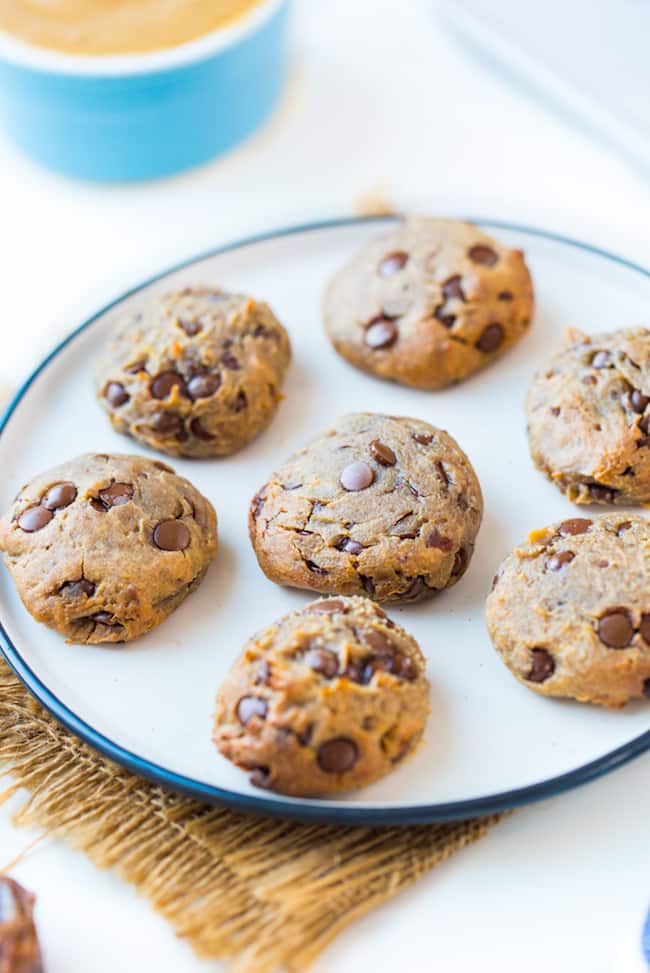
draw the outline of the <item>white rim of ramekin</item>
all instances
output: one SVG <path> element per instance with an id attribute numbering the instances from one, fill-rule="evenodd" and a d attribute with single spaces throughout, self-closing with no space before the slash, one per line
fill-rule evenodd
<path id="1" fill-rule="evenodd" d="M 264 25 L 287 0 L 261 0 L 252 10 L 230 25 L 216 29 L 208 34 L 175 47 L 143 53 L 108 55 L 76 55 L 39 47 L 22 42 L 6 32 L 0 31 L 0 59 L 15 65 L 49 73 L 88 77 L 114 77 L 145 74 L 175 69 L 210 58 L 231 47 Z"/>

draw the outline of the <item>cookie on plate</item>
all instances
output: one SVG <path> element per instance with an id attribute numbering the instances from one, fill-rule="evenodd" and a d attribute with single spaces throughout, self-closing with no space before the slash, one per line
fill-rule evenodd
<path id="1" fill-rule="evenodd" d="M 650 522 L 642 517 L 620 513 L 593 518 L 573 518 L 535 532 L 504 560 L 486 605 L 486 622 L 494 645 L 511 672 L 528 687 L 545 695 L 568 697 L 612 707 L 621 707 L 629 700 L 650 695 Z"/>
<path id="2" fill-rule="evenodd" d="M 192 484 L 163 463 L 129 455 L 86 454 L 39 475 L 22 487 L 8 512 L 0 519 L 0 548 L 23 603 L 31 615 L 76 643 L 112 643 L 132 640 L 157 626 L 199 585 L 216 551 L 216 516 L 212 505 Z"/>
<path id="3" fill-rule="evenodd" d="M 523 335 L 530 323 L 534 305 L 531 278 L 521 251 L 505 247 L 472 224 L 424 217 L 411 217 L 366 245 L 330 282 L 324 298 L 324 323 L 330 340 L 337 352 L 359 369 L 417 388 L 439 389 L 463 379 L 501 355 Z"/>
<path id="4" fill-rule="evenodd" d="M 379 600 L 414 600 L 456 583 L 469 565 L 482 515 L 482 497 L 479 483 L 469 459 L 450 435 L 420 420 L 367 413 L 347 415 L 325 433 L 297 452 L 273 474 L 250 503 L 249 534 L 262 570 L 274 582 L 324 593 L 367 594 Z"/>
<path id="5" fill-rule="evenodd" d="M 252 772 L 251 781 L 257 785 L 295 796 L 320 796 L 363 786 L 386 775 L 415 748 L 422 735 L 429 709 L 425 661 L 415 640 L 366 597 L 319 600 L 278 620 L 249 641 L 218 692 L 213 739 L 222 754 L 237 765 Z"/>
<path id="6" fill-rule="evenodd" d="M 153 448 L 172 455 L 194 457 L 227 456 L 242 448 L 270 423 L 281 397 L 280 390 L 292 355 L 288 335 L 268 306 L 249 297 L 197 286 L 149 300 L 147 307 L 128 318 L 109 341 L 96 367 L 96 392 L 115 429 Z"/>
<path id="7" fill-rule="evenodd" d="M 530 449 L 534 463 L 569 499 L 578 504 L 638 504 L 650 501 L 650 329 L 636 328 L 590 336 L 575 330 L 568 330 L 565 345 L 536 375 L 529 389 L 526 403 Z"/>

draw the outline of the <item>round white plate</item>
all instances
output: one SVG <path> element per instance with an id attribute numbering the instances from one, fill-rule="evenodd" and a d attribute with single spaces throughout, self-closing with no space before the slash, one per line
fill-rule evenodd
<path id="1" fill-rule="evenodd" d="M 320 323 L 320 299 L 325 281 L 362 243 L 391 223 L 383 219 L 345 221 L 293 229 L 236 244 L 195 260 L 144 285 L 101 312 L 58 346 L 18 393 L 0 428 L 0 505 L 6 510 L 18 488 L 34 474 L 85 451 L 126 452 L 143 448 L 115 434 L 92 396 L 92 360 L 117 317 L 147 294 L 194 282 L 216 283 L 267 300 L 292 334 L 294 356 L 279 413 L 269 430 L 239 455 L 222 461 L 175 461 L 174 466 L 214 502 L 221 522 L 219 552 L 201 587 L 157 630 L 133 643 L 115 648 L 67 645 L 58 635 L 36 624 L 23 608 L 6 571 L 0 572 L 0 635 L 6 657 L 36 697 L 79 736 L 136 772 L 199 797 L 271 814 L 344 823 L 386 823 L 424 821 L 476 814 L 545 797 L 604 773 L 650 747 L 650 704 L 635 703 L 618 712 L 540 697 L 516 682 L 496 656 L 483 626 L 483 604 L 501 558 L 532 529 L 575 514 L 575 508 L 533 468 L 527 449 L 522 401 L 532 373 L 559 344 L 567 324 L 595 332 L 643 321 L 650 303 L 650 273 L 609 255 L 544 232 L 489 222 L 482 224 L 506 243 L 524 249 L 533 272 L 538 307 L 532 329 L 514 350 L 480 374 L 443 393 L 418 392 L 376 380 L 349 367 L 329 348 Z M 214 750 L 210 737 L 215 691 L 245 640 L 263 625 L 310 600 L 309 593 L 277 587 L 261 574 L 247 536 L 247 503 L 270 471 L 294 450 L 346 412 L 362 410 L 417 416 L 452 432 L 472 460 L 484 489 L 485 515 L 471 567 L 459 585 L 421 604 L 388 609 L 417 638 L 427 658 L 431 690 L 431 713 L 424 742 L 415 755 L 382 781 L 335 801 L 290 799 L 259 790 Z"/>

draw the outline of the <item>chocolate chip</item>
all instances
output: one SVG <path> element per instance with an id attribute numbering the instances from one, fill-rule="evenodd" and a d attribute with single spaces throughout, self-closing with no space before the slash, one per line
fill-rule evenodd
<path id="1" fill-rule="evenodd" d="M 251 502 L 250 509 L 251 516 L 255 519 L 258 517 L 264 505 L 266 498 L 262 493 L 257 493 L 253 498 Z"/>
<path id="2" fill-rule="evenodd" d="M 553 407 L 550 409 L 550 413 L 555 417 L 559 416 L 561 411 L 559 407 Z"/>
<path id="3" fill-rule="evenodd" d="M 589 492 L 592 498 L 597 502 L 610 503 L 614 502 L 615 497 L 618 491 L 614 489 L 611 489 L 600 484 L 589 484 Z"/>
<path id="4" fill-rule="evenodd" d="M 107 510 L 113 507 L 123 505 L 129 502 L 134 497 L 134 485 L 129 483 L 115 482 L 103 490 L 99 491 L 99 498 L 101 502 Z"/>
<path id="5" fill-rule="evenodd" d="M 646 698 L 650 699 L 650 678 L 644 679 L 643 688 L 643 693 Z"/>
<path id="6" fill-rule="evenodd" d="M 43 507 L 50 511 L 55 511 L 69 506 L 77 497 L 77 489 L 73 483 L 69 482 L 63 482 L 52 485 L 40 500 Z"/>
<path id="7" fill-rule="evenodd" d="M 338 599 L 325 599 L 313 603 L 304 609 L 303 613 L 333 614 L 340 612 L 347 612 L 348 608 L 344 602 Z"/>
<path id="8" fill-rule="evenodd" d="M 440 304 L 434 310 L 434 318 L 440 322 L 444 326 L 449 329 L 451 329 L 455 323 L 456 319 L 456 315 L 445 312 L 445 304 Z"/>
<path id="9" fill-rule="evenodd" d="M 451 576 L 455 578 L 461 576 L 466 570 L 468 562 L 468 556 L 464 548 L 459 548 L 455 556 Z"/>
<path id="10" fill-rule="evenodd" d="M 154 415 L 151 422 L 151 428 L 155 431 L 164 434 L 173 433 L 180 436 L 184 430 L 183 422 L 180 416 L 174 413 L 165 412 L 161 412 Z"/>
<path id="11" fill-rule="evenodd" d="M 628 400 L 630 407 L 637 413 L 642 414 L 650 401 L 650 398 L 637 389 L 633 389 L 629 394 Z"/>
<path id="12" fill-rule="evenodd" d="M 221 376 L 216 373 L 200 373 L 193 376 L 188 383 L 187 387 L 187 391 L 190 397 L 193 401 L 198 399 L 211 397 L 219 388 L 221 384 Z"/>
<path id="13" fill-rule="evenodd" d="M 427 588 L 423 577 L 419 576 L 412 579 L 407 589 L 403 592 L 402 597 L 406 599 L 416 598 Z"/>
<path id="14" fill-rule="evenodd" d="M 554 571 L 558 571 L 565 565 L 570 563 L 575 557 L 575 553 L 571 551 L 566 550 L 554 554 L 546 560 L 546 569 Z"/>
<path id="15" fill-rule="evenodd" d="M 118 382 L 109 382 L 106 386 L 104 392 L 104 396 L 113 407 L 118 407 L 129 401 L 130 396 L 123 385 Z"/>
<path id="16" fill-rule="evenodd" d="M 452 550 L 454 545 L 452 540 L 444 536 L 435 527 L 428 537 L 425 545 L 430 548 L 435 548 L 444 551 L 448 551 Z"/>
<path id="17" fill-rule="evenodd" d="M 465 302 L 465 295 L 462 288 L 462 279 L 461 275 L 453 275 L 444 282 L 442 290 L 445 300 L 457 298 Z"/>
<path id="18" fill-rule="evenodd" d="M 321 770 L 326 773 L 343 773 L 352 769 L 359 759 L 359 750 L 357 744 L 348 737 L 335 737 L 320 745 L 317 752 L 317 761 Z"/>
<path id="19" fill-rule="evenodd" d="M 485 353 L 491 353 L 498 349 L 504 340 L 505 334 L 504 330 L 501 324 L 497 322 L 493 322 L 485 327 L 475 345 L 480 350 Z"/>
<path id="20" fill-rule="evenodd" d="M 153 535 L 154 544 L 160 549 L 166 551 L 180 551 L 186 549 L 190 543 L 190 532 L 188 528 L 182 521 L 176 520 L 167 520 L 161 522 L 154 528 Z"/>
<path id="21" fill-rule="evenodd" d="M 393 674 L 408 681 L 414 681 L 418 675 L 418 668 L 415 662 L 407 655 L 400 653 L 396 653 L 393 662 Z"/>
<path id="22" fill-rule="evenodd" d="M 338 550 L 353 555 L 359 554 L 363 549 L 363 545 L 349 537 L 343 537 L 335 545 Z"/>
<path id="23" fill-rule="evenodd" d="M 355 632 L 358 640 L 370 648 L 379 655 L 388 656 L 392 654 L 395 650 L 394 642 L 384 633 L 375 629 L 356 629 Z"/>
<path id="24" fill-rule="evenodd" d="M 248 779 L 253 786 L 263 789 L 268 789 L 271 782 L 271 775 L 270 768 L 266 766 L 258 766 L 253 768 Z"/>
<path id="25" fill-rule="evenodd" d="M 542 683 L 552 676 L 555 670 L 555 662 L 553 656 L 544 648 L 535 648 L 531 650 L 531 668 L 525 678 L 529 681 L 537 683 Z"/>
<path id="26" fill-rule="evenodd" d="M 417 442 L 422 445 L 430 445 L 434 438 L 432 434 L 418 433 L 413 433 L 412 438 Z"/>
<path id="27" fill-rule="evenodd" d="M 405 266 L 408 261 L 409 257 L 408 253 L 401 251 L 396 251 L 385 256 L 380 263 L 378 269 L 380 276 L 385 277 L 391 276 L 400 271 Z"/>
<path id="28" fill-rule="evenodd" d="M 393 321 L 380 315 L 371 321 L 366 328 L 364 338 L 366 345 L 373 350 L 377 350 L 389 347 L 397 341 L 398 331 L 397 327 Z"/>
<path id="29" fill-rule="evenodd" d="M 589 528 L 592 524 L 592 520 L 584 518 L 572 518 L 563 522 L 559 525 L 557 533 L 562 537 L 578 535 L 587 532 Z"/>
<path id="30" fill-rule="evenodd" d="M 364 668 L 363 663 L 359 662 L 350 661 L 347 666 L 345 671 L 343 674 L 348 680 L 360 684 L 364 684 Z"/>
<path id="31" fill-rule="evenodd" d="M 639 423 L 639 427 L 643 433 L 647 435 L 650 434 L 650 412 L 641 419 Z"/>
<path id="32" fill-rule="evenodd" d="M 305 563 L 309 571 L 316 574 L 321 575 L 327 575 L 328 571 L 313 561 L 305 558 Z"/>
<path id="33" fill-rule="evenodd" d="M 210 433 L 204 426 L 199 418 L 194 418 L 190 424 L 190 432 L 198 439 L 205 441 L 211 441 L 217 437 Z"/>
<path id="34" fill-rule="evenodd" d="M 641 635 L 645 642 L 650 646 L 650 614 L 642 614 L 639 629 Z"/>
<path id="35" fill-rule="evenodd" d="M 369 596 L 374 597 L 376 589 L 373 581 L 370 577 L 359 574 L 358 576 L 363 588 Z"/>
<path id="36" fill-rule="evenodd" d="M 513 293 L 508 290 L 504 290 L 498 293 L 498 300 L 502 301 L 509 302 L 513 300 Z"/>
<path id="37" fill-rule="evenodd" d="M 248 402 L 246 394 L 243 390 L 240 390 L 234 405 L 234 413 L 240 413 L 246 409 L 248 405 Z"/>
<path id="38" fill-rule="evenodd" d="M 124 371 L 130 374 L 137 374 L 142 371 L 146 370 L 147 359 L 143 359 L 124 367 Z"/>
<path id="39" fill-rule="evenodd" d="M 158 374 L 150 383 L 150 392 L 153 398 L 158 399 L 165 399 L 171 392 L 174 387 L 180 387 L 181 391 L 184 391 L 184 379 L 179 373 L 173 370 L 168 370 Z"/>
<path id="40" fill-rule="evenodd" d="M 374 482 L 374 473 L 371 467 L 366 463 L 361 461 L 357 461 L 350 464 L 344 468 L 340 475 L 340 482 L 344 489 L 350 492 L 357 492 L 367 488 Z"/>
<path id="41" fill-rule="evenodd" d="M 610 648 L 625 648 L 631 641 L 634 635 L 634 629 L 629 614 L 626 609 L 617 608 L 612 609 L 601 617 L 598 623 L 598 634 L 601 641 Z"/>
<path id="42" fill-rule="evenodd" d="M 201 332 L 203 326 L 198 320 L 190 318 L 179 318 L 176 323 L 188 336 L 194 336 Z"/>
<path id="43" fill-rule="evenodd" d="M 477 244 L 470 248 L 468 252 L 469 257 L 474 263 L 490 267 L 495 265 L 498 261 L 498 254 L 489 246 L 481 244 Z"/>
<path id="44" fill-rule="evenodd" d="M 313 670 L 320 673 L 328 678 L 334 677 L 339 672 L 339 659 L 336 653 L 328 649 L 320 648 L 314 648 L 309 650 L 305 656 L 305 663 Z"/>
<path id="45" fill-rule="evenodd" d="M 441 461 L 435 461 L 434 465 L 445 487 L 449 486 L 450 479 L 444 466 Z"/>
<path id="46" fill-rule="evenodd" d="M 236 709 L 236 714 L 240 722 L 245 726 L 255 715 L 262 719 L 266 718 L 268 707 L 266 700 L 260 697 L 252 696 L 242 696 L 238 702 Z"/>
<path id="47" fill-rule="evenodd" d="M 49 510 L 42 506 L 38 505 L 27 508 L 18 519 L 18 525 L 24 532 L 35 532 L 41 529 L 48 524 L 53 517 L 53 513 Z"/>
<path id="48" fill-rule="evenodd" d="M 372 679 L 375 673 L 381 671 L 391 673 L 393 666 L 393 655 L 388 655 L 384 656 L 374 655 L 367 658 L 364 663 L 361 675 L 361 683 L 367 685 Z"/>
<path id="49" fill-rule="evenodd" d="M 106 611 L 100 611 L 88 617 L 93 621 L 102 624 L 108 627 L 120 627 L 121 625 L 120 621 L 111 613 Z"/>
<path id="50" fill-rule="evenodd" d="M 396 456 L 392 449 L 385 444 L 378 440 L 373 440 L 370 444 L 370 452 L 373 458 L 379 463 L 384 466 L 390 467 L 395 465 L 397 461 Z"/>
<path id="51" fill-rule="evenodd" d="M 221 358 L 221 362 L 227 369 L 234 370 L 240 370 L 241 366 L 240 362 L 230 351 L 225 351 Z"/>
<path id="52" fill-rule="evenodd" d="M 82 596 L 91 597 L 95 592 L 97 586 L 91 582 L 83 578 L 79 580 L 66 582 L 60 587 L 59 592 L 76 598 Z"/>
<path id="53" fill-rule="evenodd" d="M 602 350 L 597 352 L 592 356 L 590 364 L 591 364 L 592 368 L 601 369 L 609 366 L 611 362 L 611 355 L 609 351 Z"/>
<path id="54" fill-rule="evenodd" d="M 617 536 L 622 536 L 625 532 L 631 528 L 632 524 L 629 520 L 628 522 L 623 522 L 618 525 L 617 530 Z"/>

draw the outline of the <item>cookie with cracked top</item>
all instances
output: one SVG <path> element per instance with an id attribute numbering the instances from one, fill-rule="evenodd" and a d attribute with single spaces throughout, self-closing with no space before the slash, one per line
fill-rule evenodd
<path id="1" fill-rule="evenodd" d="M 288 334 L 267 305 L 244 296 L 205 287 L 188 288 L 150 300 L 144 309 L 125 319 L 105 348 L 96 366 L 96 394 L 116 430 L 166 454 L 202 458 L 230 455 L 245 446 L 271 422 L 281 398 L 280 390 L 292 354 Z"/>
<path id="2" fill-rule="evenodd" d="M 417 643 L 405 630 L 393 623 L 377 605 L 364 597 L 321 599 L 280 619 L 249 640 L 218 692 L 213 739 L 223 756 L 250 772 L 252 784 L 295 796 L 322 796 L 363 786 L 386 775 L 414 750 L 421 737 L 429 711 L 429 692 L 424 659 Z"/>
<path id="3" fill-rule="evenodd" d="M 26 483 L 0 522 L 0 548 L 23 603 L 31 615 L 76 643 L 112 643 L 133 640 L 158 625 L 199 585 L 216 551 L 216 515 L 211 504 L 191 483 L 162 462 L 126 455 L 86 454 L 48 471 Z"/>
<path id="4" fill-rule="evenodd" d="M 330 340 L 337 352 L 358 368 L 382 378 L 425 389 L 441 389 L 464 378 L 493 361 L 519 340 L 530 324 L 534 305 L 532 283 L 522 252 L 504 246 L 472 224 L 420 216 L 407 218 L 390 231 L 369 242 L 331 281 L 325 293 L 323 309 L 325 327 Z"/>
<path id="5" fill-rule="evenodd" d="M 578 504 L 638 504 L 650 501 L 650 330 L 642 327 L 589 336 L 573 329 L 567 331 L 564 347 L 536 374 L 528 392 L 526 405 L 530 451 L 535 464 L 569 499 Z"/>
<path id="6" fill-rule="evenodd" d="M 522 683 L 540 694 L 571 698 L 617 708 L 634 699 L 650 696 L 650 523 L 645 518 L 620 512 L 592 518 L 576 517 L 531 533 L 526 542 L 515 549 L 503 562 L 486 603 L 486 622 L 494 645 L 507 667 Z"/>
<path id="7" fill-rule="evenodd" d="M 418 599 L 456 583 L 469 565 L 482 515 L 482 497 L 479 483 L 469 459 L 450 435 L 420 420 L 367 413 L 347 415 L 326 432 L 293 455 L 256 494 L 249 510 L 249 532 L 261 569 L 274 582 L 324 593 L 367 594 L 379 601 Z"/>

